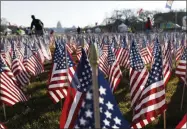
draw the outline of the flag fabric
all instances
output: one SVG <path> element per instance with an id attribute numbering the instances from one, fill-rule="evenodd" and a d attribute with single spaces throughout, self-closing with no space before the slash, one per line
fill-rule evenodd
<path id="1" fill-rule="evenodd" d="M 185 114 L 185 115 L 178 125 L 177 124 L 176 129 L 186 129 L 187 127 L 187 114 Z"/>
<path id="2" fill-rule="evenodd" d="M 141 128 L 145 126 L 155 119 L 158 115 L 162 114 L 165 109 L 166 111 L 166 109 L 165 90 L 163 78 L 162 69 L 162 57 L 161 48 L 159 44 L 158 45 L 158 40 L 157 38 L 157 42 L 154 48 L 154 56 L 153 65 L 147 81 L 141 93 L 139 100 L 139 102 L 134 109 L 134 114 L 132 124 L 132 128 Z"/>
<path id="3" fill-rule="evenodd" d="M 93 102 L 93 92 L 91 88 L 90 90 L 85 93 L 81 93 L 78 91 L 73 91 L 73 96 L 69 95 L 64 104 L 60 121 L 60 128 L 95 128 Z M 104 78 L 104 76 L 100 70 L 99 71 L 98 75 L 99 93 L 99 98 L 100 118 L 100 122 L 101 128 L 130 128 L 130 126 L 128 122 L 124 119 L 118 107 L 114 97 L 112 94 L 110 87 L 109 89 L 109 84 Z M 68 104 L 69 101 L 69 106 Z"/>
<path id="4" fill-rule="evenodd" d="M 187 75 L 186 74 L 187 67 L 186 69 L 187 65 L 186 66 L 187 55 L 187 48 L 185 48 L 185 49 L 180 60 L 179 59 L 179 64 L 177 65 L 176 70 L 175 72 L 177 76 L 179 76 L 180 79 L 184 82 L 186 82 L 186 79 L 185 79 Z"/>
<path id="5" fill-rule="evenodd" d="M 74 64 L 68 52 L 66 58 L 66 53 L 64 45 L 60 43 L 57 43 L 56 46 L 54 54 L 53 64 L 51 73 L 49 81 L 48 90 L 49 95 L 53 101 L 55 103 L 59 102 L 61 99 L 67 96 L 67 89 L 70 85 L 72 78 L 75 72 L 75 69 Z"/>
<path id="6" fill-rule="evenodd" d="M 13 74 L 9 68 L 8 68 L 3 59 L 1 55 L 0 62 L 0 79 L 1 77 L 0 82 L 0 101 L 1 101 L 9 106 L 13 106 L 15 104 L 19 102 L 27 101 L 27 99 L 24 94 L 18 86 L 14 79 Z"/>
<path id="7" fill-rule="evenodd" d="M 165 8 L 167 8 L 171 9 L 172 7 L 172 5 L 174 0 L 167 0 Z"/>
<path id="8" fill-rule="evenodd" d="M 147 81 L 149 74 L 149 73 L 145 66 L 144 65 L 143 61 L 141 57 L 137 47 L 134 41 L 133 41 L 131 45 L 130 54 L 130 86 L 131 102 L 131 107 L 135 107 L 136 105 L 139 101 L 140 96 L 145 85 Z"/>

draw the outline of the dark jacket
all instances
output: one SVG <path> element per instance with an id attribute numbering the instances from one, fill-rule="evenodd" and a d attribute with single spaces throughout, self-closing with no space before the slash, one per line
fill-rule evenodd
<path id="1" fill-rule="evenodd" d="M 150 30 L 151 28 L 151 21 L 149 19 L 146 23 L 145 27 L 147 27 L 145 28 Z"/>
<path id="2" fill-rule="evenodd" d="M 31 31 L 34 25 L 35 27 L 35 29 L 38 30 L 42 30 L 43 28 L 43 22 L 42 24 L 41 20 L 37 19 L 34 19 L 31 24 Z"/>

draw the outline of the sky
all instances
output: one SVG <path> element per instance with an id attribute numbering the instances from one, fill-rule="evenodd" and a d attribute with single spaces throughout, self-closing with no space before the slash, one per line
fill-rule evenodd
<path id="1" fill-rule="evenodd" d="M 145 10 L 161 10 L 164 12 L 166 12 L 170 10 L 166 8 L 165 9 L 166 1 L 1 1 L 1 17 L 3 17 L 7 19 L 11 24 L 17 24 L 18 26 L 22 25 L 23 26 L 30 26 L 32 19 L 31 20 L 31 15 L 35 15 L 35 17 L 39 19 L 43 22 L 45 27 L 56 27 L 58 21 L 60 21 L 62 25 L 62 27 L 72 27 L 73 25 L 76 27 L 78 26 L 83 27 L 89 25 L 94 25 L 97 21 L 100 25 L 104 19 L 105 18 L 111 14 L 113 10 L 122 9 L 133 9 L 137 10 L 141 8 Z M 186 9 L 186 1 L 174 1 L 172 7 L 173 10 Z"/>

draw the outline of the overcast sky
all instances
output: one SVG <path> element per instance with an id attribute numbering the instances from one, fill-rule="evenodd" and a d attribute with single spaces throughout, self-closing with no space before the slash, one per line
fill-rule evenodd
<path id="1" fill-rule="evenodd" d="M 170 10 L 166 8 L 165 9 L 166 1 L 1 1 L 1 17 L 5 17 L 12 24 L 14 24 L 26 26 L 30 26 L 31 20 L 31 15 L 33 14 L 37 18 L 43 21 L 45 27 L 56 27 L 58 21 L 60 21 L 62 25 L 62 27 L 72 27 L 73 25 L 83 27 L 87 25 L 95 24 L 96 21 L 100 24 L 107 15 L 110 16 L 111 12 L 116 9 L 124 9 L 122 8 L 131 9 L 137 9 L 142 8 L 145 10 L 161 10 L 165 12 Z M 186 7 L 186 1 L 174 1 L 172 7 L 172 9 L 185 9 Z"/>

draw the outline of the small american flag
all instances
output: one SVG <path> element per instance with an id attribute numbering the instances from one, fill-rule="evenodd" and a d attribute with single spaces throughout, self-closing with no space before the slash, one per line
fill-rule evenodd
<path id="1" fill-rule="evenodd" d="M 148 77 L 149 76 L 148 71 L 144 65 L 143 61 L 141 57 L 137 47 L 134 41 L 133 41 L 131 46 L 130 55 L 130 85 L 131 101 L 131 106 L 134 107 L 138 103 L 142 90 L 144 87 L 147 81 Z"/>
<path id="2" fill-rule="evenodd" d="M 130 64 L 129 59 L 129 52 L 128 47 L 126 41 L 126 36 L 124 36 L 122 40 L 122 45 L 120 49 L 119 48 L 119 52 L 116 60 L 119 62 L 119 65 L 127 69 L 129 69 Z"/>
<path id="3" fill-rule="evenodd" d="M 176 69 L 176 73 L 175 71 L 176 75 L 178 75 L 182 81 L 186 82 L 185 76 L 186 77 L 187 76 L 186 73 L 187 68 L 185 67 L 187 67 L 186 63 L 187 57 L 187 48 L 185 48 L 185 49 L 180 60 L 179 59 L 179 63 Z"/>
<path id="4" fill-rule="evenodd" d="M 167 43 L 165 50 L 166 48 L 164 55 L 163 66 L 163 70 L 164 84 L 166 86 L 169 80 L 172 73 L 172 59 L 171 48 L 171 44 L 169 41 L 168 44 Z"/>
<path id="5" fill-rule="evenodd" d="M 143 40 L 142 43 L 142 47 L 140 51 L 141 55 L 142 58 L 145 64 L 147 64 L 151 63 L 151 59 L 152 59 L 149 51 L 150 51 L 146 43 L 146 40 L 145 39 L 141 39 Z"/>
<path id="6" fill-rule="evenodd" d="M 27 71 L 34 75 L 35 76 L 43 72 L 44 70 L 43 64 L 41 63 L 39 59 L 35 56 L 31 50 L 31 47 L 26 44 L 25 43 L 25 47 L 24 58 L 23 63 Z"/>
<path id="7" fill-rule="evenodd" d="M 61 129 L 64 128 L 95 128 L 94 124 L 95 124 L 94 120 L 93 101 L 93 92 L 91 88 L 90 90 L 83 94 L 80 94 L 80 92 L 76 93 L 73 90 L 73 95 L 68 97 L 67 101 L 65 101 L 65 104 L 62 111 L 60 126 Z M 99 93 L 100 93 L 99 97 L 100 117 L 101 128 L 130 128 L 129 123 L 125 120 L 118 107 L 114 97 L 109 87 L 109 83 L 104 79 L 104 76 L 100 70 L 98 75 Z M 72 101 L 70 102 L 68 104 L 68 101 Z"/>
<path id="8" fill-rule="evenodd" d="M 113 93 L 116 89 L 122 78 L 122 73 L 120 69 L 120 67 L 116 59 L 115 60 L 115 56 L 113 52 L 112 51 L 111 47 L 108 45 L 108 56 L 107 58 L 109 71 L 108 71 L 110 86 Z"/>
<path id="9" fill-rule="evenodd" d="M 0 79 L 1 77 L 0 82 L 0 101 L 1 101 L 9 106 L 13 106 L 15 104 L 19 102 L 27 101 L 27 100 L 25 96 L 21 90 L 18 86 L 12 72 L 11 71 L 7 66 L 4 61 L 2 55 L 0 58 Z"/>
<path id="10" fill-rule="evenodd" d="M 29 83 L 30 79 L 30 76 L 26 70 L 23 64 L 17 57 L 15 48 L 13 48 L 12 64 L 11 67 L 12 71 L 18 82 L 21 86 L 24 86 Z"/>
<path id="11" fill-rule="evenodd" d="M 54 54 L 54 58 L 52 70 L 51 75 L 49 81 L 48 92 L 50 96 L 54 102 L 55 103 L 59 102 L 62 98 L 66 97 L 67 93 L 67 88 L 69 87 L 72 80 L 72 76 L 74 75 L 75 71 L 74 64 L 68 52 L 67 54 L 67 58 L 66 56 L 64 44 L 59 44 L 62 42 L 58 43 L 57 42 Z"/>
<path id="12" fill-rule="evenodd" d="M 160 44 L 158 42 L 158 38 L 157 41 L 156 45 L 155 43 L 154 52 L 154 56 L 153 65 L 150 73 L 146 84 L 145 84 L 144 88 L 141 93 L 139 100 L 139 102 L 136 106 L 134 110 L 133 122 L 132 123 L 132 128 L 141 128 L 153 121 L 158 115 L 162 114 L 165 109 L 166 111 L 166 109 L 165 90 L 163 78 L 162 67 L 162 56 Z"/>

